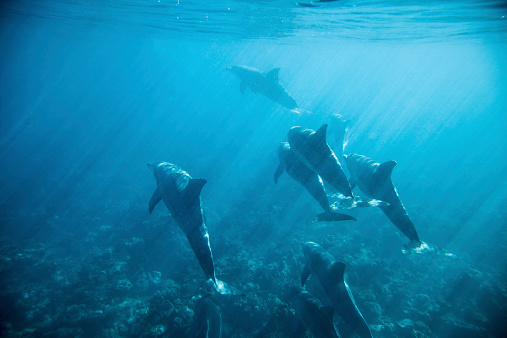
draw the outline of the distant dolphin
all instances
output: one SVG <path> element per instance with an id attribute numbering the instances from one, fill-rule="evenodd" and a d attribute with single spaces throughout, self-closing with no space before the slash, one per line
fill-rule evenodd
<path id="1" fill-rule="evenodd" d="M 198 299 L 194 312 L 194 316 L 190 334 L 190 338 L 222 338 L 222 320 L 220 312 L 216 304 L 209 298 L 209 297 Z"/>
<path id="2" fill-rule="evenodd" d="M 352 187 L 358 186 L 362 192 L 369 197 L 381 200 L 389 203 L 389 206 L 379 206 L 389 219 L 411 242 L 402 249 L 403 254 L 413 253 L 434 252 L 440 250 L 434 246 L 427 243 L 421 242 L 414 225 L 402 203 L 391 179 L 392 170 L 397 163 L 394 161 L 390 161 L 380 164 L 365 156 L 356 154 L 352 154 L 344 156 L 347 167 L 351 175 L 351 183 Z"/>
<path id="3" fill-rule="evenodd" d="M 303 251 L 305 259 L 305 266 L 301 278 L 302 287 L 312 272 L 322 287 L 326 296 L 338 315 L 361 337 L 373 337 L 369 327 L 357 306 L 350 290 L 344 278 L 345 263 L 337 262 L 331 254 L 314 242 L 308 242 L 303 244 Z"/>
<path id="4" fill-rule="evenodd" d="M 294 298 L 295 315 L 292 330 L 295 337 L 303 337 L 306 330 L 309 330 L 315 338 L 336 338 L 340 337 L 333 323 L 334 308 L 330 306 L 324 306 L 321 301 L 306 291 L 291 291 L 297 295 Z"/>
<path id="5" fill-rule="evenodd" d="M 345 196 L 353 198 L 352 190 L 339 161 L 333 151 L 326 142 L 326 138 L 327 124 L 323 124 L 316 132 L 310 129 L 304 129 L 298 126 L 292 127 L 288 133 L 288 139 L 290 147 L 302 162 L 314 171 L 334 188 Z"/>
<path id="6" fill-rule="evenodd" d="M 299 183 L 314 197 L 324 210 L 324 213 L 317 215 L 317 221 L 331 221 L 356 220 L 354 217 L 344 214 L 336 212 L 331 210 L 325 190 L 321 179 L 316 173 L 307 167 L 301 162 L 290 148 L 289 144 L 286 142 L 282 142 L 278 148 L 278 152 L 280 163 L 274 175 L 275 184 L 277 182 L 281 174 L 285 171 L 295 180 Z"/>
<path id="7" fill-rule="evenodd" d="M 153 172 L 157 182 L 157 188 L 150 199 L 149 206 L 149 212 L 151 213 L 155 206 L 162 200 L 181 229 L 185 234 L 189 243 L 207 278 L 212 281 L 216 291 L 222 294 L 239 294 L 239 291 L 216 278 L 213 259 L 210 245 L 209 238 L 201 205 L 200 193 L 204 185 L 207 181 L 201 178 L 197 179 L 192 179 L 190 175 L 174 164 L 162 162 L 156 165 L 150 164 L 147 165 Z"/>
<path id="8" fill-rule="evenodd" d="M 298 108 L 296 101 L 292 98 L 280 82 L 278 76 L 280 68 L 275 68 L 267 73 L 264 73 L 257 69 L 244 66 L 232 66 L 227 69 L 240 78 L 241 81 L 240 88 L 241 93 L 244 94 L 246 87 L 249 87 L 251 91 L 255 93 L 259 92 L 273 101 L 289 109 L 294 109 Z"/>

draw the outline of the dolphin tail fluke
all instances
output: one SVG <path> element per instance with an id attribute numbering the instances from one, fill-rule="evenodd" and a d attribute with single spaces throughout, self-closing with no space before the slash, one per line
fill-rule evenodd
<path id="1" fill-rule="evenodd" d="M 434 254 L 441 255 L 453 258 L 456 258 L 456 255 L 453 254 L 444 249 L 442 249 L 435 245 L 421 241 L 411 241 L 410 243 L 403 245 L 402 250 L 403 255 L 416 254 Z"/>
<path id="2" fill-rule="evenodd" d="M 245 293 L 237 288 L 226 283 L 218 279 L 215 279 L 214 288 L 217 292 L 223 295 L 236 295 L 245 296 Z"/>
<path id="3" fill-rule="evenodd" d="M 333 211 L 327 211 L 329 212 L 325 212 L 318 215 L 314 218 L 313 222 L 320 222 L 324 221 L 326 222 L 341 221 L 345 221 L 349 220 L 353 221 L 357 221 L 357 219 L 352 216 L 345 214 L 340 213 Z"/>

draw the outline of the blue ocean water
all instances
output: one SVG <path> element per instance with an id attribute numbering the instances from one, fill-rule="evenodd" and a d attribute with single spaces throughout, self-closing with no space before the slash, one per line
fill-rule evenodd
<path id="1" fill-rule="evenodd" d="M 223 337 L 290 337 L 294 307 L 286 290 L 300 283 L 304 262 L 302 242 L 315 241 L 346 265 L 345 278 L 374 337 L 498 337 L 507 336 L 507 255 L 507 136 L 507 5 L 501 1 L 345 1 L 297 3 L 293 1 L 129 1 L 9 0 L 0 2 L 0 336 L 81 336 L 86 337 L 189 336 L 196 296 L 206 279 L 184 235 L 162 203 L 149 215 L 148 203 L 157 183 L 145 163 L 172 162 L 194 177 L 207 179 L 201 195 L 217 276 L 245 292 L 246 296 L 211 296 L 221 312 Z M 333 113 L 348 121 L 347 153 L 360 153 L 380 163 L 396 160 L 392 179 L 421 239 L 453 254 L 402 255 L 401 246 L 409 242 L 378 208 L 360 208 L 341 211 L 357 218 L 357 222 L 311 222 L 322 209 L 304 188 L 285 173 L 275 185 L 272 177 L 279 163 L 277 148 L 293 125 L 315 130 L 333 120 Z M 299 105 L 299 111 L 291 110 L 250 89 L 240 92 L 240 79 L 226 69 L 239 64 L 266 72 L 279 67 L 279 80 Z M 335 325 L 343 337 L 353 336 L 353 330 L 337 316 Z M 327 141 L 337 153 L 342 145 Z"/>

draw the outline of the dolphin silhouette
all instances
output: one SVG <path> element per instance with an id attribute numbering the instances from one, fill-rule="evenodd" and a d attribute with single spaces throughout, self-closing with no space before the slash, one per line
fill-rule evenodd
<path id="1" fill-rule="evenodd" d="M 208 297 L 197 300 L 195 308 L 193 322 L 191 327 L 190 336 L 192 338 L 222 338 L 222 321 L 221 314 L 216 304 Z"/>
<path id="2" fill-rule="evenodd" d="M 298 108 L 296 101 L 292 98 L 280 82 L 278 76 L 280 68 L 275 68 L 268 72 L 264 73 L 257 69 L 244 66 L 233 66 L 228 68 L 228 70 L 241 79 L 240 88 L 241 93 L 243 94 L 247 86 L 253 93 L 260 93 L 277 103 L 289 109 L 294 109 Z"/>
<path id="3" fill-rule="evenodd" d="M 321 301 L 308 292 L 299 290 L 300 291 L 292 291 L 293 294 L 297 294 L 293 297 L 294 299 L 295 316 L 292 326 L 292 330 L 295 337 L 300 337 L 304 336 L 304 331 L 309 330 L 315 338 L 336 338 L 340 337 L 333 323 L 334 308 L 330 306 L 324 306 Z"/>
<path id="4" fill-rule="evenodd" d="M 349 287 L 344 279 L 344 274 L 345 264 L 341 262 L 337 262 L 330 253 L 314 242 L 308 242 L 303 244 L 303 251 L 305 259 L 305 266 L 301 278 L 302 287 L 312 272 L 322 287 L 328 300 L 333 306 L 337 314 L 362 338 L 368 337 L 372 337 L 370 329 L 364 318 L 358 308 Z"/>
<path id="5" fill-rule="evenodd" d="M 285 171 L 295 180 L 303 186 L 321 206 L 324 210 L 324 212 L 316 216 L 317 221 L 331 221 L 356 220 L 354 217 L 331 210 L 326 192 L 324 188 L 323 183 L 319 176 L 313 171 L 307 167 L 301 162 L 290 148 L 290 145 L 286 142 L 282 142 L 278 148 L 278 152 L 280 163 L 274 175 L 275 184 L 277 183 L 281 174 Z"/>
<path id="6" fill-rule="evenodd" d="M 411 242 L 403 246 L 402 251 L 404 254 L 415 253 L 445 253 L 434 245 L 420 241 L 420 240 L 414 225 L 401 201 L 391 178 L 392 170 L 397 165 L 396 161 L 388 161 L 380 164 L 365 156 L 352 153 L 344 156 L 347 167 L 351 175 L 350 180 L 352 187 L 358 186 L 360 190 L 369 197 L 381 200 L 388 203 L 388 206 L 380 206 L 381 209 L 389 219 Z"/>
<path id="7" fill-rule="evenodd" d="M 333 151 L 326 142 L 326 138 L 327 124 L 323 124 L 316 132 L 310 129 L 304 129 L 298 126 L 292 127 L 288 133 L 288 140 L 291 148 L 300 160 L 334 188 L 345 196 L 353 198 L 352 190 L 339 161 Z"/>
<path id="8" fill-rule="evenodd" d="M 240 294 L 239 291 L 216 278 L 212 253 L 209 238 L 201 205 L 200 192 L 207 181 L 202 178 L 196 179 L 192 179 L 189 174 L 176 165 L 165 162 L 161 162 L 156 165 L 146 164 L 153 172 L 157 183 L 157 187 L 149 202 L 149 212 L 151 213 L 156 205 L 162 200 L 180 228 L 184 232 L 191 247 L 199 263 L 207 278 L 212 281 L 214 288 L 221 294 Z"/>

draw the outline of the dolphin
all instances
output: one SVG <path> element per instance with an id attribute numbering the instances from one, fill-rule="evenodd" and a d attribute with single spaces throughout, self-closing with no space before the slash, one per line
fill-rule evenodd
<path id="1" fill-rule="evenodd" d="M 316 131 L 309 129 L 304 129 L 299 126 L 295 126 L 290 129 L 288 133 L 288 140 L 291 148 L 299 159 L 308 167 L 317 173 L 321 178 L 327 182 L 334 188 L 345 196 L 353 198 L 352 190 L 339 161 L 333 151 L 326 142 L 326 133 L 328 125 L 324 124 Z"/>
<path id="2" fill-rule="evenodd" d="M 280 82 L 278 76 L 280 68 L 275 68 L 268 72 L 264 73 L 257 69 L 245 66 L 233 66 L 228 68 L 228 70 L 241 79 L 240 88 L 241 93 L 244 94 L 246 87 L 249 87 L 251 91 L 255 93 L 259 92 L 273 101 L 289 109 L 294 109 L 298 108 L 296 101 L 292 98 Z"/>
<path id="3" fill-rule="evenodd" d="M 421 242 L 414 225 L 401 201 L 391 178 L 392 171 L 398 162 L 392 161 L 388 161 L 381 164 L 375 162 L 371 159 L 362 155 L 354 154 L 350 154 L 344 156 L 347 167 L 351 175 L 351 186 L 356 186 L 369 197 L 381 200 L 390 204 L 387 206 L 380 206 L 381 209 L 389 219 L 411 242 L 404 246 L 402 250 L 403 254 L 412 253 L 418 253 L 437 250 L 435 247 L 427 243 Z"/>
<path id="4" fill-rule="evenodd" d="M 222 338 L 222 321 L 221 314 L 216 304 L 208 297 L 197 300 L 193 321 L 191 328 L 190 337 L 195 338 Z"/>
<path id="5" fill-rule="evenodd" d="M 297 294 L 294 298 L 295 315 L 292 330 L 295 337 L 303 337 L 306 330 L 310 331 L 315 338 L 336 338 L 340 337 L 333 323 L 334 308 L 330 306 L 324 306 L 321 301 L 308 292 L 299 290 L 300 291 L 292 291 L 292 293 Z"/>
<path id="6" fill-rule="evenodd" d="M 349 287 L 344 279 L 344 274 L 345 264 L 341 262 L 337 262 L 331 254 L 314 242 L 308 242 L 303 244 L 303 251 L 305 259 L 305 264 L 301 278 L 301 284 L 304 285 L 310 274 L 313 273 L 322 287 L 327 298 L 334 308 L 335 312 L 361 337 L 372 337 L 370 329 L 364 318 L 358 308 Z"/>
<path id="7" fill-rule="evenodd" d="M 200 265 L 206 276 L 213 284 L 215 290 L 221 294 L 239 294 L 239 291 L 216 278 L 212 253 L 210 246 L 210 242 L 201 205 L 200 192 L 207 181 L 202 178 L 194 179 L 186 172 L 176 165 L 166 162 L 162 162 L 157 164 L 146 164 L 153 172 L 157 183 L 157 187 L 149 202 L 149 212 L 151 213 L 156 205 L 162 200 L 180 228 L 184 232 L 191 247 Z"/>
<path id="8" fill-rule="evenodd" d="M 276 170 L 274 178 L 276 184 L 281 174 L 285 171 L 295 180 L 303 186 L 321 206 L 324 210 L 324 212 L 316 216 L 317 221 L 331 221 L 356 220 L 354 217 L 344 214 L 332 211 L 328 201 L 328 197 L 325 191 L 322 180 L 320 178 L 316 173 L 307 167 L 301 162 L 290 148 L 290 145 L 286 142 L 282 142 L 278 148 L 278 154 L 280 163 Z"/>

